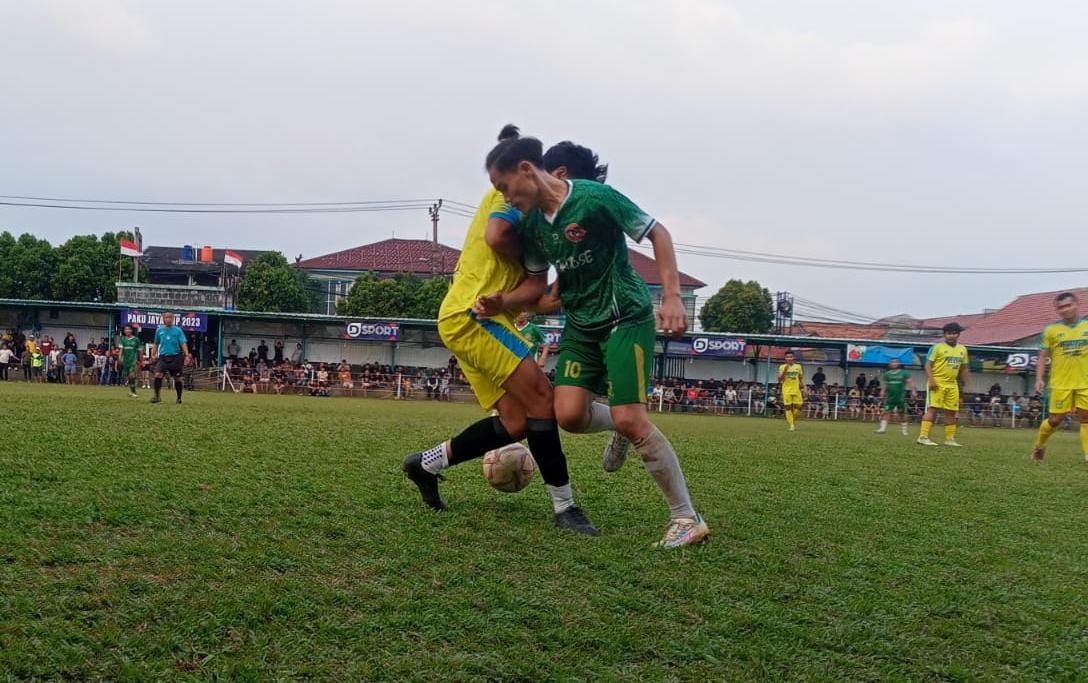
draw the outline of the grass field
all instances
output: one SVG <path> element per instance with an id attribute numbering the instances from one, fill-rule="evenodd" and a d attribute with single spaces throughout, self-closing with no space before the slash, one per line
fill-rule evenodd
<path id="1" fill-rule="evenodd" d="M 668 522 L 664 504 L 638 461 L 609 476 L 599 469 L 604 435 L 565 438 L 576 496 L 603 533 L 596 539 L 552 529 L 549 503 L 539 480 L 519 495 L 498 494 L 485 486 L 476 462 L 450 471 L 443 490 L 451 511 L 427 513 L 399 469 L 403 455 L 449 435 L 481 414 L 472 407 L 443 404 L 191 393 L 184 406 L 130 400 L 121 389 L 0 384 L 5 442 L 0 458 L 0 679 L 441 680 L 1083 680 L 1088 674 L 1088 474 L 1073 434 L 1056 434 L 1044 465 L 1029 465 L 1030 431 L 963 429 L 964 450 L 924 449 L 896 432 L 878 437 L 869 425 L 804 423 L 791 435 L 781 421 L 665 415 L 657 421 L 679 450 L 696 504 L 713 528 L 710 543 L 675 553 L 650 549 Z"/>

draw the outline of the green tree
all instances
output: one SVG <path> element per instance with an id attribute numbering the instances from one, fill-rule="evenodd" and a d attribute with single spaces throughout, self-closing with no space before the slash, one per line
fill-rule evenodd
<path id="1" fill-rule="evenodd" d="M 106 232 L 99 238 L 93 235 L 75 236 L 56 248 L 56 268 L 51 285 L 52 298 L 59 300 L 111 302 L 116 301 L 116 285 L 119 275 L 122 280 L 130 280 L 132 276 L 133 259 L 120 256 L 119 238 L 133 239 L 131 234 Z"/>
<path id="2" fill-rule="evenodd" d="M 304 288 L 300 271 L 291 266 L 281 252 L 268 252 L 261 255 L 247 268 L 239 286 L 238 295 L 238 306 L 241 310 L 275 312 L 307 312 L 311 310 L 311 297 Z"/>
<path id="3" fill-rule="evenodd" d="M 442 278 L 421 279 L 408 274 L 398 274 L 391 278 L 380 278 L 372 272 L 366 272 L 357 278 L 345 300 L 338 307 L 338 315 L 369 317 L 433 319 L 437 317 L 441 303 L 449 286 L 448 281 Z"/>
<path id="4" fill-rule="evenodd" d="M 7 231 L 0 235 L 0 296 L 7 298 L 30 299 L 48 299 L 51 295 L 51 281 L 55 273 L 56 255 L 48 241 L 26 233 L 16 239 Z"/>
<path id="5" fill-rule="evenodd" d="M 755 281 L 729 280 L 719 291 L 709 298 L 700 311 L 699 318 L 704 330 L 714 332 L 731 332 L 748 334 L 769 332 L 773 328 L 774 318 L 773 300 L 769 291 Z"/>

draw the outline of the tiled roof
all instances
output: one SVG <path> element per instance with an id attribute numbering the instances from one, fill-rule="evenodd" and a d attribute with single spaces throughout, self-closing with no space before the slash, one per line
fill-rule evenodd
<path id="1" fill-rule="evenodd" d="M 937 330 L 950 322 L 957 322 L 965 328 L 987 315 L 986 313 L 978 313 L 974 314 L 963 314 L 939 317 L 918 319 L 906 314 L 900 314 L 877 319 L 874 324 L 886 325 L 895 328 Z"/>
<path id="2" fill-rule="evenodd" d="M 432 258 L 437 258 L 439 265 L 438 272 L 445 275 L 452 275 L 461 251 L 442 244 L 435 246 L 433 241 L 393 238 L 301 261 L 296 265 L 305 269 L 330 269 L 334 270 L 429 274 L 433 273 Z"/>
<path id="3" fill-rule="evenodd" d="M 797 335 L 844 339 L 883 339 L 888 331 L 888 326 L 879 324 L 865 325 L 803 321 L 795 321 L 793 327 L 793 334 Z"/>
<path id="4" fill-rule="evenodd" d="M 1006 344 L 1029 338 L 1040 333 L 1045 326 L 1058 318 L 1053 305 L 1055 297 L 1065 289 L 1019 296 L 1006 306 L 977 320 L 961 334 L 960 341 L 966 344 Z M 1088 287 L 1070 290 L 1082 301 L 1088 301 Z"/>
<path id="5" fill-rule="evenodd" d="M 394 238 L 304 260 L 297 264 L 300 268 L 317 270 L 322 269 L 395 273 L 403 272 L 408 273 L 428 274 L 433 273 L 431 263 L 433 243 L 428 240 L 398 239 Z M 634 250 L 629 250 L 630 262 L 638 274 L 650 285 L 661 285 L 660 277 L 655 260 Z M 439 243 L 437 256 L 440 264 L 440 272 L 447 275 L 453 272 L 460 254 L 459 250 Z M 697 289 L 706 286 L 703 282 L 681 271 L 679 278 L 681 287 Z"/>
<path id="6" fill-rule="evenodd" d="M 628 252 L 631 265 L 647 284 L 654 285 L 661 285 L 661 280 L 656 261 L 652 258 L 632 249 Z M 705 283 L 683 272 L 679 272 L 680 287 L 696 289 L 706 286 Z"/>

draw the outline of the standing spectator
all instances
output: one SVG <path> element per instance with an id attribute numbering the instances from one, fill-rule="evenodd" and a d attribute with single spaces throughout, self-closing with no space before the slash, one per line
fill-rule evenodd
<path id="1" fill-rule="evenodd" d="M 817 389 L 821 388 L 826 382 L 826 375 L 825 375 L 822 367 L 818 367 L 815 373 L 812 378 L 812 382 L 813 386 Z"/>
<path id="2" fill-rule="evenodd" d="M 226 350 L 229 359 L 235 364 L 237 364 L 238 358 L 241 352 L 241 348 L 236 339 L 232 339 Z"/>
<path id="3" fill-rule="evenodd" d="M 274 353 L 273 362 L 276 366 L 282 364 L 284 359 L 284 341 L 281 339 L 277 339 L 274 343 Z"/>
<path id="4" fill-rule="evenodd" d="M 268 360 L 268 356 L 269 348 L 266 343 L 266 341 L 262 339 L 259 344 L 257 348 L 257 355 L 258 361 L 263 362 L 267 364 Z"/>
<path id="5" fill-rule="evenodd" d="M 71 351 L 72 353 L 76 353 L 78 349 L 78 345 L 75 336 L 72 332 L 68 332 L 66 336 L 63 343 L 63 348 L 65 352 Z"/>
<path id="6" fill-rule="evenodd" d="M 47 380 L 57 383 L 62 383 L 65 381 L 62 357 L 63 355 L 60 347 L 50 338 L 52 346 L 48 355 L 49 374 Z"/>
<path id="7" fill-rule="evenodd" d="M 74 380 L 76 371 L 76 366 L 78 358 L 74 350 L 70 350 L 65 351 L 61 359 L 63 362 L 65 379 L 67 384 L 74 384 Z"/>
<path id="8" fill-rule="evenodd" d="M 100 352 L 96 359 L 96 364 L 99 368 L 99 385 L 102 386 L 108 385 L 110 380 L 110 355 L 107 350 L 106 352 Z"/>
<path id="9" fill-rule="evenodd" d="M 255 347 L 251 347 L 251 349 L 247 356 L 250 368 L 256 368 L 256 366 L 258 355 L 257 351 Z"/>
<path id="10" fill-rule="evenodd" d="M 32 355 L 38 351 L 38 345 L 36 337 L 34 334 L 29 334 L 26 339 L 24 346 L 25 350 L 29 350 Z"/>
<path id="11" fill-rule="evenodd" d="M 860 400 L 861 395 L 865 392 L 867 385 L 867 379 L 865 373 L 860 373 L 855 381 L 855 385 L 859 392 L 858 396 Z"/>
<path id="12" fill-rule="evenodd" d="M 106 354 L 98 351 L 96 346 L 94 358 L 94 373 L 92 377 L 93 382 L 101 385 L 103 376 L 105 374 L 106 360 Z"/>
<path id="13" fill-rule="evenodd" d="M 439 383 L 440 395 L 441 400 L 449 401 L 451 400 L 450 389 L 450 376 L 448 373 L 444 372 Z"/>
<path id="14" fill-rule="evenodd" d="M 1001 406 L 1001 398 L 1000 394 L 992 394 L 990 400 L 990 415 L 993 426 L 1000 426 L 1002 409 Z"/>
<path id="15" fill-rule="evenodd" d="M 24 381 L 28 383 L 32 382 L 32 363 L 33 355 L 26 345 L 24 345 L 24 350 L 21 355 L 20 361 L 23 371 Z"/>
<path id="16" fill-rule="evenodd" d="M 35 350 L 31 358 L 31 366 L 33 377 L 35 382 L 40 384 L 44 380 L 42 379 L 44 359 L 43 355 L 39 350 Z"/>
<path id="17" fill-rule="evenodd" d="M 0 346 L 0 380 L 8 381 L 8 370 L 14 356 L 14 353 L 6 341 L 1 348 Z"/>
<path id="18" fill-rule="evenodd" d="M 80 374 L 81 384 L 87 384 L 89 380 L 92 384 L 96 381 L 94 377 L 95 360 L 96 352 L 94 344 L 90 343 L 83 355 Z"/>
<path id="19" fill-rule="evenodd" d="M 99 354 L 103 354 L 107 353 L 109 349 L 109 345 L 106 337 L 102 337 L 97 345 L 97 350 Z"/>
<path id="20" fill-rule="evenodd" d="M 303 347 L 301 342 L 297 343 L 293 351 L 291 357 L 291 364 L 297 368 L 301 363 L 303 351 Z"/>

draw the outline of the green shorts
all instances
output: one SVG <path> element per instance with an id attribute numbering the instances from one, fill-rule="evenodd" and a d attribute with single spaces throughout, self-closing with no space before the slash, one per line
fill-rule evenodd
<path id="1" fill-rule="evenodd" d="M 898 397 L 887 397 L 883 406 L 884 411 L 888 412 L 897 410 L 904 414 L 907 412 L 907 404 L 905 396 Z"/>
<path id="2" fill-rule="evenodd" d="M 560 386 L 576 386 L 600 395 L 607 395 L 610 406 L 646 403 L 656 336 L 654 320 L 621 327 L 602 333 L 598 339 L 579 331 L 564 329 L 558 354 L 555 385 Z"/>

